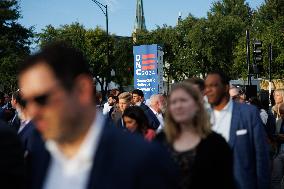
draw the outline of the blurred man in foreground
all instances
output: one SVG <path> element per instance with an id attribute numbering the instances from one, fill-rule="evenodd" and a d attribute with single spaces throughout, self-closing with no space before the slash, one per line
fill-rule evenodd
<path id="1" fill-rule="evenodd" d="M 82 53 L 62 43 L 57 43 L 46 47 L 40 52 L 32 56 L 25 61 L 22 66 L 19 77 L 19 85 L 29 113 L 34 119 L 33 120 L 41 135 L 35 133 L 34 137 L 34 147 L 28 156 L 29 174 L 29 188 L 38 189 L 42 188 L 47 189 L 64 189 L 121 188 L 125 189 L 144 188 L 173 188 L 175 175 L 173 171 L 174 170 L 166 152 L 162 149 L 156 146 L 144 143 L 143 139 L 130 136 L 113 127 L 110 122 L 97 112 L 93 97 L 93 80 L 85 60 Z"/>

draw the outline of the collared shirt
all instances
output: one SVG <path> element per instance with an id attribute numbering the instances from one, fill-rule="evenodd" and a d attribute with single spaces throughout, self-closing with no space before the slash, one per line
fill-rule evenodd
<path id="1" fill-rule="evenodd" d="M 142 102 L 137 102 L 136 101 L 135 106 L 141 106 Z"/>
<path id="2" fill-rule="evenodd" d="M 159 121 L 160 123 L 159 127 L 157 128 L 157 132 L 159 132 L 163 129 L 164 125 L 164 119 L 162 113 L 160 113 L 156 112 L 153 108 L 149 107 L 155 115 Z"/>
<path id="3" fill-rule="evenodd" d="M 216 110 L 211 111 L 211 122 L 213 131 L 214 131 L 222 135 L 226 140 L 228 142 L 230 138 L 230 131 L 231 123 L 233 108 L 233 103 L 232 99 L 230 99 L 226 106 L 221 110 L 220 111 Z"/>
<path id="4" fill-rule="evenodd" d="M 46 149 L 50 152 L 51 156 L 51 162 L 49 170 L 44 185 L 44 189 L 81 189 L 86 188 L 89 176 L 92 168 L 94 155 L 96 152 L 103 127 L 104 123 L 104 117 L 97 112 L 96 117 L 91 126 L 86 136 L 77 153 L 74 157 L 68 159 L 59 149 L 55 141 L 46 141 Z"/>

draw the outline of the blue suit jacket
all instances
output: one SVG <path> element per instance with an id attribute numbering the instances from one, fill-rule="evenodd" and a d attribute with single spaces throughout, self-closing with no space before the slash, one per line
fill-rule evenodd
<path id="1" fill-rule="evenodd" d="M 24 152 L 26 151 L 30 151 L 31 145 L 32 147 L 32 141 L 31 143 L 32 138 L 32 134 L 34 129 L 34 126 L 32 122 L 30 121 L 23 129 L 19 134 L 18 132 L 18 135 L 21 141 Z"/>
<path id="2" fill-rule="evenodd" d="M 157 144 L 147 144 L 142 137 L 135 136 L 125 133 L 121 130 L 116 128 L 108 121 L 103 128 L 97 151 L 95 153 L 93 166 L 88 180 L 87 189 L 161 189 L 176 188 L 176 168 L 170 158 L 166 150 Z M 43 188 L 45 178 L 50 162 L 50 155 L 45 148 L 44 143 L 39 134 L 35 131 L 34 139 L 38 142 L 33 142 L 34 146 L 29 154 L 27 159 L 28 167 L 28 174 L 29 188 L 35 189 L 39 189 Z"/>
<path id="3" fill-rule="evenodd" d="M 251 105 L 241 104 L 233 102 L 233 107 L 232 119 L 231 123 L 230 136 L 229 144 L 233 150 L 234 160 L 234 173 L 236 184 L 236 189 L 268 189 L 270 180 L 269 155 L 268 144 L 266 140 L 267 138 L 265 132 L 264 126 L 261 121 L 258 109 Z"/>
<path id="4" fill-rule="evenodd" d="M 150 128 L 151 129 L 156 130 L 160 125 L 160 123 L 156 116 L 153 112 L 148 106 L 143 103 L 141 103 L 140 107 L 142 108 L 146 116 L 147 116 Z"/>

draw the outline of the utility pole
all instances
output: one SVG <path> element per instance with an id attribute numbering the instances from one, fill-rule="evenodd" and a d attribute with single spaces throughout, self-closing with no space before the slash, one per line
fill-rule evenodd
<path id="1" fill-rule="evenodd" d="M 272 45 L 270 42 L 269 47 L 269 108 L 273 107 L 272 106 L 271 100 L 272 84 L 271 69 L 272 62 L 273 58 L 273 54 Z"/>
<path id="2" fill-rule="evenodd" d="M 247 66 L 248 76 L 247 74 L 248 78 L 247 78 L 248 80 L 248 85 L 251 85 L 251 81 L 250 68 L 250 37 L 249 30 L 246 30 L 246 45 L 247 61 Z"/>

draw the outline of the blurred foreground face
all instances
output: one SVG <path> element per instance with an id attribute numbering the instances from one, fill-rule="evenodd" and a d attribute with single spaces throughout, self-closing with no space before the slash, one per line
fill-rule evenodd
<path id="1" fill-rule="evenodd" d="M 123 111 L 130 106 L 130 103 L 128 102 L 124 99 L 119 99 L 119 108 L 121 112 L 125 112 Z"/>
<path id="2" fill-rule="evenodd" d="M 191 122 L 197 111 L 197 106 L 194 100 L 187 92 L 182 89 L 178 89 L 174 91 L 173 91 L 170 97 L 169 102 L 169 108 L 170 114 L 174 120 L 175 121 L 180 124 L 185 123 L 185 124 Z"/>
<path id="3" fill-rule="evenodd" d="M 283 98 L 279 92 L 277 90 L 274 94 L 274 99 L 276 104 L 284 103 L 283 102 Z"/>
<path id="4" fill-rule="evenodd" d="M 124 115 L 123 120 L 127 129 L 131 132 L 135 132 L 138 126 L 138 125 L 135 119 L 130 118 L 130 117 L 125 116 Z"/>
<path id="5" fill-rule="evenodd" d="M 205 82 L 205 93 L 208 99 L 208 102 L 212 105 L 219 105 L 222 99 L 225 95 L 225 86 L 222 84 L 220 76 L 216 74 L 209 74 L 206 79 Z"/>
<path id="6" fill-rule="evenodd" d="M 69 135 L 72 131 L 70 129 L 71 126 L 77 123 L 76 119 L 78 115 L 75 111 L 79 109 L 76 106 L 76 98 L 73 94 L 68 94 L 61 86 L 51 70 L 46 64 L 42 63 L 43 64 L 38 64 L 25 71 L 20 77 L 19 84 L 23 95 L 23 99 L 27 101 L 27 110 L 29 115 L 34 118 L 33 120 L 37 128 L 41 133 L 45 139 L 51 139 L 57 141 L 64 141 Z"/>

